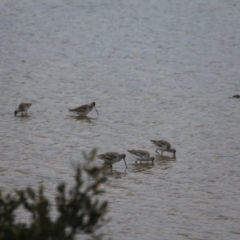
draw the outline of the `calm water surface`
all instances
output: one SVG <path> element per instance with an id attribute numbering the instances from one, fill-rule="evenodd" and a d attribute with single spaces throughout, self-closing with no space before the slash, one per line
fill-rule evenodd
<path id="1" fill-rule="evenodd" d="M 47 194 L 54 195 L 56 184 L 62 181 L 71 182 L 73 177 L 71 162 L 82 161 L 82 150 L 88 151 L 98 146 L 98 152 L 115 151 L 127 154 L 128 168 L 125 172 L 124 162 L 114 165 L 105 186 L 106 192 L 104 196 L 111 203 L 108 215 L 112 220 L 99 231 L 106 234 L 106 238 L 119 239 L 217 239 L 240 239 L 240 147 L 239 143 L 240 129 L 240 100 L 228 97 L 240 92 L 240 4 L 239 0 L 160 1 L 154 0 L 124 1 L 76 1 L 45 0 L 35 1 L 2 0 L 0 4 L 0 99 L 1 103 L 0 124 L 0 188 L 5 192 L 28 185 L 35 187 L 41 183 L 45 184 Z M 177 150 L 177 157 L 175 161 L 171 160 L 171 154 L 163 158 L 158 156 L 154 164 L 135 164 L 133 158 L 127 153 L 127 149 L 141 149 L 150 151 L 151 155 L 155 155 L 155 148 L 148 139 L 164 139 L 170 141 Z M 100 114 L 98 118 L 91 121 L 80 120 L 67 110 L 71 108 L 94 101 Z M 13 112 L 20 102 L 32 102 L 28 117 L 14 117 Z M 92 111 L 89 116 L 97 118 L 96 112 Z"/>

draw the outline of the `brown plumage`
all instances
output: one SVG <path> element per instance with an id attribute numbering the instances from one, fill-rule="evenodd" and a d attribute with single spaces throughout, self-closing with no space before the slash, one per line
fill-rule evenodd
<path id="1" fill-rule="evenodd" d="M 27 110 L 31 107 L 32 103 L 21 103 L 18 107 L 18 109 L 14 111 L 15 117 L 19 112 L 23 112 L 21 113 L 25 112 L 27 115 Z"/>
<path id="2" fill-rule="evenodd" d="M 73 109 L 69 109 L 69 111 L 73 112 L 81 116 L 86 116 L 93 108 L 94 107 L 98 115 L 98 112 L 95 106 L 96 105 L 95 102 L 90 103 L 92 104 L 86 104 Z"/>
<path id="3" fill-rule="evenodd" d="M 136 159 L 135 163 L 137 163 L 137 161 L 152 161 L 153 164 L 154 158 L 155 157 L 150 157 L 150 155 L 148 151 L 140 150 L 128 150 L 128 152 L 132 154 Z"/>
<path id="4" fill-rule="evenodd" d="M 127 167 L 127 165 L 125 159 L 126 155 L 124 154 L 120 154 L 116 152 L 106 152 L 108 153 L 98 155 L 97 157 L 102 160 L 106 163 L 109 164 L 111 169 L 112 169 L 112 164 L 116 163 L 117 162 L 121 161 L 121 159 L 123 159 L 125 163 L 126 169 Z"/>
<path id="5" fill-rule="evenodd" d="M 239 94 L 235 94 L 231 97 L 236 98 L 240 98 L 240 95 Z"/>
<path id="6" fill-rule="evenodd" d="M 168 152 L 172 152 L 174 157 L 176 156 L 176 149 L 172 148 L 170 143 L 168 141 L 162 140 L 149 140 L 157 146 L 157 148 L 156 152 L 158 153 L 158 150 L 162 151 L 161 152 L 161 156 L 162 156 L 164 151 Z"/>

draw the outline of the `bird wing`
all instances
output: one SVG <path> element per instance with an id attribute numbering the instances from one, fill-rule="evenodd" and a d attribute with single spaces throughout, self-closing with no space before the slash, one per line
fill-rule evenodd
<path id="1" fill-rule="evenodd" d="M 25 103 L 21 103 L 18 108 L 18 110 L 23 111 L 25 110 Z"/>
<path id="2" fill-rule="evenodd" d="M 119 154 L 115 152 L 108 152 L 104 154 L 102 154 L 97 156 L 98 158 L 103 160 L 110 161 L 114 159 L 119 156 Z"/>
<path id="3" fill-rule="evenodd" d="M 137 156 L 138 157 L 142 157 L 150 154 L 146 151 L 142 150 L 128 150 L 128 152 L 132 154 Z"/>
<path id="4" fill-rule="evenodd" d="M 73 109 L 68 109 L 71 111 L 73 111 L 82 112 L 80 111 L 84 112 L 88 107 L 88 105 L 86 104 L 84 105 L 83 105 Z"/>
<path id="5" fill-rule="evenodd" d="M 160 147 L 162 147 L 166 146 L 166 149 L 170 149 L 171 148 L 171 144 L 168 142 L 164 140 L 149 140 L 152 142 L 156 145 Z"/>
<path id="6" fill-rule="evenodd" d="M 157 141 L 155 140 L 150 140 L 152 143 L 157 144 Z"/>
<path id="7" fill-rule="evenodd" d="M 159 146 L 161 143 L 162 147 L 166 146 L 166 150 L 170 149 L 171 148 L 171 144 L 169 142 L 162 140 L 159 141 Z"/>
<path id="8" fill-rule="evenodd" d="M 18 108 L 18 110 L 22 111 L 23 112 L 31 106 L 30 103 L 21 103 Z"/>

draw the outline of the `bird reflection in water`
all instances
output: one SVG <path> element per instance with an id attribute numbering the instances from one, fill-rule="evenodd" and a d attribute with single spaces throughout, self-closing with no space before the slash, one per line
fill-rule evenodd
<path id="1" fill-rule="evenodd" d="M 125 177 L 127 173 L 127 169 L 126 168 L 122 171 L 120 171 L 113 169 L 109 168 L 109 164 L 104 163 L 103 165 L 103 169 L 104 175 L 109 176 L 107 177 L 120 178 Z"/>
<path id="2" fill-rule="evenodd" d="M 92 123 L 94 119 L 95 120 L 98 118 L 93 118 L 86 116 L 70 116 L 70 117 L 75 119 L 78 120 L 85 122 L 87 122 Z"/>
<path id="3" fill-rule="evenodd" d="M 156 155 L 155 158 L 155 163 L 159 166 L 164 169 L 167 169 L 172 167 L 174 162 L 176 161 L 176 158 L 167 156 Z"/>
<path id="4" fill-rule="evenodd" d="M 154 167 L 154 163 L 150 162 L 149 163 L 145 163 L 133 164 L 132 165 L 134 168 L 134 172 L 142 172 L 147 171 L 153 168 Z"/>

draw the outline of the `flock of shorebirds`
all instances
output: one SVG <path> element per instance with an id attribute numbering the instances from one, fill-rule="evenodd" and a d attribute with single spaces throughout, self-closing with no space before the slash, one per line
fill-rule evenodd
<path id="1" fill-rule="evenodd" d="M 112 169 L 112 165 L 122 160 L 123 158 L 126 168 L 127 168 L 126 160 L 125 159 L 126 155 L 124 154 L 120 154 L 116 152 L 106 152 L 106 153 L 98 155 L 96 156 L 100 159 L 103 160 L 106 164 L 110 165 L 111 170 Z M 177 157 L 176 156 L 176 151 L 171 145 L 168 141 L 162 140 L 149 140 L 157 147 L 156 151 L 159 155 L 159 150 L 161 151 L 161 155 L 162 157 L 164 151 L 173 153 L 173 158 Z M 135 163 L 137 163 L 137 161 L 144 162 L 154 162 L 154 157 L 150 157 L 150 155 L 148 151 L 140 150 L 128 150 L 128 152 L 134 156 L 136 160 Z M 69 109 L 69 111 L 73 112 L 79 115 L 80 116 L 86 116 L 94 107 L 98 115 L 99 114 L 96 108 L 96 106 L 95 102 L 93 102 L 90 104 L 83 105 L 73 109 Z M 19 108 L 14 111 L 15 117 L 19 113 L 23 114 L 27 114 L 28 109 L 30 108 L 32 104 L 30 103 L 22 103 L 17 107 Z"/>

